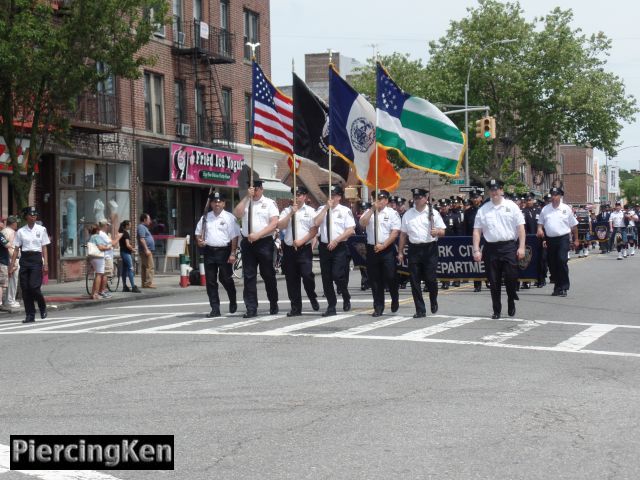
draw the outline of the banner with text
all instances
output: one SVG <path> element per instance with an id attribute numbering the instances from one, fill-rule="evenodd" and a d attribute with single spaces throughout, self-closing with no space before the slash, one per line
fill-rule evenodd
<path id="1" fill-rule="evenodd" d="M 171 143 L 170 180 L 176 182 L 198 184 L 214 184 L 237 188 L 239 175 L 244 163 L 244 155 L 225 151 L 220 151 L 197 146 Z"/>
<path id="2" fill-rule="evenodd" d="M 439 261 L 437 271 L 438 280 L 486 280 L 486 275 L 484 262 L 474 262 L 472 252 L 472 236 L 459 236 L 457 237 L 443 237 L 438 240 Z M 524 281 L 536 281 L 538 276 L 538 266 L 542 248 L 538 239 L 533 235 L 527 235 L 525 253 L 525 258 L 519 261 L 519 280 Z M 348 243 L 351 255 L 355 266 L 361 268 L 366 268 L 366 237 L 362 235 L 356 235 L 349 238 Z M 397 264 L 397 272 L 403 275 L 409 275 L 408 266 L 408 248 L 405 247 L 403 264 Z M 484 248 L 483 241 L 480 248 Z"/>

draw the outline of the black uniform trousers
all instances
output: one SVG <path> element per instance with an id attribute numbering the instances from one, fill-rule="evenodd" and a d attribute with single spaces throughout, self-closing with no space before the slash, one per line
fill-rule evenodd
<path id="1" fill-rule="evenodd" d="M 326 243 L 319 243 L 319 250 L 321 274 L 324 293 L 327 300 L 329 309 L 336 307 L 337 301 L 333 283 L 335 283 L 345 301 L 350 300 L 350 295 L 348 291 L 348 249 L 345 241 L 338 244 L 334 250 L 329 251 Z"/>
<path id="2" fill-rule="evenodd" d="M 231 253 L 231 246 L 221 247 L 217 247 L 207 246 L 203 248 L 206 283 L 206 289 L 210 304 L 212 310 L 219 310 L 220 302 L 218 291 L 218 279 L 226 291 L 231 304 L 236 302 L 236 290 L 234 282 L 232 278 L 232 265 L 227 262 Z"/>
<path id="3" fill-rule="evenodd" d="M 243 238 L 241 242 L 241 248 L 243 267 L 244 286 L 243 293 L 243 299 L 248 312 L 256 312 L 258 307 L 257 288 L 257 279 L 258 267 L 261 276 L 265 283 L 265 287 L 268 299 L 272 308 L 277 306 L 278 298 L 276 275 L 273 262 L 274 256 L 274 244 L 272 236 L 268 236 L 250 244 L 247 238 Z"/>
<path id="4" fill-rule="evenodd" d="M 538 265 L 538 283 L 540 284 L 547 281 L 546 280 L 548 269 L 548 261 L 547 257 L 548 255 L 547 248 L 543 247 L 544 239 L 537 239 L 539 244 L 540 253 Z"/>
<path id="5" fill-rule="evenodd" d="M 503 276 L 508 300 L 518 300 L 516 291 L 518 284 L 517 241 L 512 241 L 490 242 L 486 242 L 483 251 L 485 255 L 485 267 L 490 284 L 493 312 L 497 314 L 501 314 L 501 287 Z"/>
<path id="6" fill-rule="evenodd" d="M 283 253 L 282 266 L 286 281 L 288 297 L 290 301 L 292 311 L 302 311 L 301 281 L 309 300 L 316 299 L 317 295 L 315 291 L 315 278 L 312 269 L 313 254 L 310 243 L 296 250 L 293 246 L 283 244 Z"/>
<path id="7" fill-rule="evenodd" d="M 38 252 L 21 251 L 20 263 L 19 280 L 23 298 L 26 315 L 36 315 L 35 305 L 36 301 L 41 313 L 46 310 L 46 305 L 44 297 L 41 291 L 43 268 L 42 254 Z"/>
<path id="8" fill-rule="evenodd" d="M 372 290 L 375 310 L 384 311 L 385 285 L 389 286 L 390 297 L 393 302 L 398 302 L 399 298 L 398 287 L 398 282 L 395 253 L 395 249 L 393 245 L 381 252 L 375 253 L 373 245 L 367 244 L 367 254 L 366 263 L 369 276 L 369 282 Z"/>
<path id="9" fill-rule="evenodd" d="M 570 234 L 556 237 L 546 237 L 547 247 L 548 264 L 551 276 L 554 280 L 554 291 L 558 292 L 562 290 L 569 290 L 570 286 L 569 278 L 568 259 L 568 255 L 570 243 Z"/>
<path id="10" fill-rule="evenodd" d="M 421 282 L 424 281 L 428 290 L 430 301 L 433 302 L 437 300 L 438 290 L 437 276 L 438 254 L 438 245 L 436 240 L 431 242 L 422 244 L 415 244 L 409 243 L 408 250 L 408 264 L 410 276 L 411 289 L 415 307 L 416 313 L 425 314 L 426 309 L 421 286 Z"/>

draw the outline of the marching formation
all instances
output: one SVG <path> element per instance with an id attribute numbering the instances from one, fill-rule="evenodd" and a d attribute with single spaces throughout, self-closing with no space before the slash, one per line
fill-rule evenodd
<path id="1" fill-rule="evenodd" d="M 243 297 L 246 309 L 245 319 L 258 316 L 257 279 L 258 271 L 264 281 L 271 314 L 278 314 L 278 293 L 274 263 L 274 239 L 278 234 L 283 241 L 283 268 L 290 305 L 289 317 L 302 315 L 303 306 L 302 288 L 314 312 L 320 309 L 312 265 L 314 248 L 318 247 L 323 294 L 328 304 L 322 316 L 337 315 L 338 296 L 342 297 L 342 312 L 352 309 L 348 283 L 351 258 L 347 240 L 357 232 L 366 236 L 366 266 L 362 279 L 362 290 L 371 288 L 373 299 L 373 317 L 384 315 L 387 291 L 392 314 L 399 310 L 399 292 L 407 281 L 398 273 L 398 265 L 407 265 L 416 318 L 426 317 L 427 311 L 423 291 L 429 294 L 429 312 L 438 313 L 438 290 L 452 287 L 448 281 L 438 285 L 438 238 L 449 236 L 471 236 L 473 261 L 484 263 L 488 287 L 491 293 L 492 318 L 497 319 L 503 314 L 501 289 L 504 283 L 507 297 L 507 315 L 515 316 L 519 290 L 532 288 L 530 282 L 519 282 L 519 263 L 525 256 L 526 235 L 536 235 L 541 252 L 537 267 L 538 277 L 533 286 L 541 288 L 547 284 L 547 271 L 554 286 L 552 296 L 566 297 L 570 288 L 568 261 L 572 247 L 582 256 L 597 239 L 592 225 L 585 231 L 581 226 L 581 216 L 573 207 L 563 202 L 563 189 L 554 187 L 539 201 L 532 192 L 519 198 L 506 192 L 502 180 L 492 179 L 486 183 L 488 197 L 483 199 L 484 188 L 470 192 L 468 200 L 458 197 L 433 201 L 425 188 L 412 188 L 409 202 L 384 190 L 372 191 L 372 202 L 358 202 L 355 211 L 343 204 L 344 191 L 340 185 L 332 185 L 326 204 L 314 209 L 308 203 L 308 190 L 300 184 L 293 192 L 295 199 L 280 213 L 275 202 L 265 196 L 259 179 L 233 210 L 242 227 L 230 213 L 224 210 L 225 200 L 218 191 L 209 195 L 209 212 L 200 219 L 195 234 L 204 255 L 207 292 L 211 308 L 210 317 L 220 316 L 219 281 L 227 291 L 231 314 L 237 310 L 235 286 L 231 277 L 236 249 L 239 245 L 244 265 Z M 612 238 L 621 255 L 635 255 L 637 212 L 631 207 L 624 211 L 617 205 L 608 218 Z M 475 279 L 474 292 L 482 291 L 482 282 Z M 599 242 L 606 249 L 609 242 Z"/>

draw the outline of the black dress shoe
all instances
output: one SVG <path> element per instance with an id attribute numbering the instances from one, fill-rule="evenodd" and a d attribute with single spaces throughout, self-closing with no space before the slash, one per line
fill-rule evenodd
<path id="1" fill-rule="evenodd" d="M 538 283 L 537 288 L 542 288 L 546 286 L 546 281 L 543 281 Z"/>
<path id="2" fill-rule="evenodd" d="M 371 316 L 374 317 L 380 317 L 382 315 L 382 311 L 377 309 L 375 309 Z"/>
<path id="3" fill-rule="evenodd" d="M 252 318 L 257 317 L 257 312 L 252 310 L 248 311 L 243 315 L 243 318 Z"/>
<path id="4" fill-rule="evenodd" d="M 209 318 L 221 317 L 220 312 L 221 311 L 213 309 L 215 310 L 211 310 L 210 313 L 208 313 L 206 317 Z"/>
<path id="5" fill-rule="evenodd" d="M 476 287 L 475 286 L 473 291 L 476 292 L 481 292 L 481 287 L 479 286 Z"/>
<path id="6" fill-rule="evenodd" d="M 396 312 L 399 310 L 399 301 L 396 300 L 391 302 L 391 312 L 395 313 Z"/>
<path id="7" fill-rule="evenodd" d="M 567 297 L 567 291 L 565 290 L 560 290 L 558 294 L 558 296 L 563 297 Z"/>
<path id="8" fill-rule="evenodd" d="M 343 311 L 345 311 L 346 312 L 351 310 L 351 305 L 350 300 L 344 300 L 343 303 Z"/>
<path id="9" fill-rule="evenodd" d="M 333 316 L 337 314 L 335 308 L 328 308 L 322 315 L 322 317 L 326 317 Z"/>
<path id="10" fill-rule="evenodd" d="M 448 290 L 449 288 L 449 284 L 442 284 L 441 289 L 444 290 Z"/>
<path id="11" fill-rule="evenodd" d="M 230 301 L 229 308 L 229 312 L 233 314 L 234 313 L 237 311 L 237 302 L 235 301 L 231 302 Z"/>
<path id="12" fill-rule="evenodd" d="M 500 314 L 498 313 L 493 313 L 491 317 L 493 319 L 500 319 Z"/>
<path id="13" fill-rule="evenodd" d="M 552 296 L 559 296 L 560 294 L 561 293 L 557 290 L 554 290 L 551 295 Z"/>
<path id="14" fill-rule="evenodd" d="M 438 309 L 438 305 L 437 301 L 433 301 L 430 306 L 431 310 L 432 315 L 433 314 L 437 313 Z"/>
<path id="15" fill-rule="evenodd" d="M 293 309 L 287 313 L 286 315 L 287 317 L 291 317 L 300 316 L 301 315 L 301 311 L 294 309 Z"/>
<path id="16" fill-rule="evenodd" d="M 312 308 L 315 311 L 319 311 L 320 307 L 317 298 L 311 298 L 310 301 Z"/>
<path id="17" fill-rule="evenodd" d="M 270 313 L 271 315 L 275 315 L 278 314 L 279 310 L 279 308 L 277 304 L 270 306 Z"/>
<path id="18" fill-rule="evenodd" d="M 26 318 L 21 322 L 24 323 L 30 323 L 35 322 L 35 315 L 26 315 Z"/>
<path id="19" fill-rule="evenodd" d="M 515 303 L 514 301 L 508 301 L 508 314 L 511 318 L 512 317 L 514 316 L 516 312 L 516 308 Z"/>
<path id="20" fill-rule="evenodd" d="M 454 281 L 452 284 L 453 287 L 460 287 L 460 282 L 458 281 Z"/>
<path id="21" fill-rule="evenodd" d="M 521 286 L 522 289 L 530 289 L 530 283 L 528 282 L 523 282 Z"/>
<path id="22" fill-rule="evenodd" d="M 42 319 L 46 319 L 48 317 L 48 313 L 45 309 L 43 312 L 42 310 L 40 314 L 41 318 Z"/>
<path id="23" fill-rule="evenodd" d="M 416 312 L 413 316 L 413 318 L 424 318 L 426 317 L 426 313 L 424 312 Z"/>

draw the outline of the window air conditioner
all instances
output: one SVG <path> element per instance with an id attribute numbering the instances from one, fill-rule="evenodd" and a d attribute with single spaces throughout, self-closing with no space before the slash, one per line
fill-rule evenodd
<path id="1" fill-rule="evenodd" d="M 179 123 L 178 126 L 178 132 L 180 136 L 188 137 L 190 134 L 190 125 L 185 123 Z"/>

